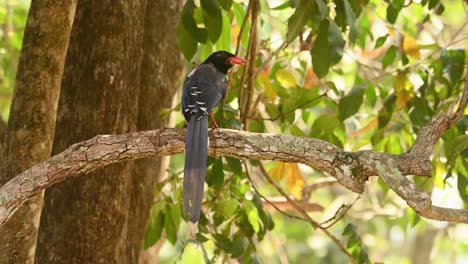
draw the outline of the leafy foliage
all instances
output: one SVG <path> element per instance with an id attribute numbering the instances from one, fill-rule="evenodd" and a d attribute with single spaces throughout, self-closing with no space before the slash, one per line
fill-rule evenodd
<path id="1" fill-rule="evenodd" d="M 177 31 L 178 45 L 187 61 L 187 71 L 191 66 L 190 61 L 200 62 L 215 50 L 237 50 L 244 57 L 254 42 L 259 50 L 252 59 L 254 79 L 251 85 L 247 81 L 249 75 L 244 68 L 234 68 L 230 76 L 230 89 L 224 104 L 217 109 L 215 115 L 221 127 L 243 129 L 264 133 L 278 133 L 322 139 L 348 150 L 370 149 L 396 154 L 405 152 L 414 141 L 416 133 L 437 113 L 450 107 L 461 92 L 467 64 L 466 37 L 466 5 L 463 1 L 343 0 L 291 0 L 275 1 L 259 0 L 258 25 L 252 25 L 253 13 L 247 0 L 186 0 Z M 178 253 L 183 262 L 193 257 L 208 262 L 232 258 L 247 263 L 288 261 L 294 263 L 347 263 L 347 259 L 330 240 L 304 222 L 285 217 L 264 200 L 279 195 L 262 178 L 257 162 L 221 157 L 209 158 L 203 210 L 196 241 L 209 252 L 187 243 L 186 222 L 183 216 L 181 178 L 183 156 L 172 157 L 168 178 L 157 185 L 143 248 L 147 248 L 167 239 L 161 261 L 172 263 Z M 422 218 L 394 195 L 380 179 L 370 179 L 369 190 L 330 231 L 338 236 L 347 251 L 360 263 L 377 262 L 401 263 L 410 261 L 409 248 L 420 248 L 410 242 L 430 231 L 438 230 L 430 256 L 434 263 L 442 263 L 468 250 L 465 237 L 466 228 L 459 225 L 440 226 Z M 468 120 L 465 109 L 464 115 L 453 128 L 446 132 L 433 153 L 434 179 L 414 177 L 414 182 L 432 194 L 437 204 L 468 208 L 468 140 L 466 135 Z M 28 0 L 0 1 L 0 56 L 1 60 L 0 83 L 0 113 L 6 120 L 13 91 L 17 63 L 29 4 Z M 350 200 L 350 194 L 338 188 L 326 188 L 307 193 L 307 187 L 324 176 L 297 164 L 271 162 L 264 164 L 268 172 L 296 201 L 317 203 L 328 209 L 323 212 L 309 212 L 312 219 L 324 219 L 333 214 L 337 204 Z M 253 95 L 250 110 L 242 104 L 249 93 Z M 251 41 L 253 27 L 257 27 L 258 39 Z"/>
<path id="2" fill-rule="evenodd" d="M 265 1 L 260 2 L 259 23 L 253 26 L 251 5 L 244 1 L 209 1 L 211 9 L 204 0 L 199 7 L 192 1 L 187 1 L 181 21 L 184 30 L 179 31 L 179 45 L 188 61 L 201 61 L 216 49 L 238 50 L 240 55 L 245 55 L 249 49 L 252 27 L 258 27 L 258 53 L 255 57 L 253 87 L 247 81 L 246 68 L 234 68 L 230 76 L 230 89 L 224 104 L 215 114 L 219 125 L 240 130 L 247 121 L 249 130 L 257 132 L 271 132 L 323 139 L 338 146 L 353 150 L 367 148 L 399 155 L 411 146 L 418 131 L 441 109 L 447 109 L 460 93 L 466 66 L 466 52 L 456 35 L 462 23 L 456 23 L 453 7 L 455 3 L 432 1 L 411 2 L 400 0 L 389 1 L 347 0 L 324 1 L 314 0 Z M 210 158 L 206 182 L 205 207 L 199 238 L 207 247 L 214 245 L 212 258 L 224 257 L 235 258 L 248 262 L 258 259 L 266 241 L 262 241 L 268 229 L 275 237 L 282 233 L 288 238 L 287 257 L 296 262 L 314 259 L 318 262 L 344 262 L 345 257 L 332 254 L 336 249 L 320 249 L 327 251 L 327 255 L 320 255 L 311 249 L 306 253 L 299 253 L 295 248 L 304 247 L 308 238 L 318 239 L 321 235 L 314 233 L 305 236 L 304 229 L 308 225 L 285 219 L 270 209 L 266 210 L 258 194 L 275 195 L 270 187 L 259 185 L 260 193 L 255 193 L 253 187 L 262 181 L 256 162 L 248 162 L 244 165 L 238 160 L 230 158 Z M 430 225 L 404 204 L 394 201 L 394 196 L 383 182 L 379 180 L 376 199 L 387 208 L 396 208 L 403 216 L 400 220 L 373 219 L 363 226 L 355 211 L 370 210 L 367 201 L 357 206 L 361 209 L 351 210 L 346 218 L 336 224 L 336 229 L 344 230 L 340 239 L 348 252 L 361 263 L 379 261 L 378 252 L 383 252 L 376 244 L 362 238 L 370 236 L 379 241 L 388 236 L 381 227 L 427 229 Z M 468 205 L 466 161 L 466 116 L 455 127 L 445 134 L 434 159 L 435 175 L 434 180 L 415 178 L 415 182 L 428 191 L 439 188 L 452 192 L 455 181 L 461 198 Z M 267 163 L 267 169 L 270 176 L 298 201 L 304 198 L 304 187 L 321 175 L 295 164 Z M 433 25 L 446 18 L 452 19 L 445 30 L 455 35 L 449 44 L 440 39 Z M 332 190 L 321 190 L 318 195 L 311 194 L 322 204 L 329 204 L 344 197 Z M 252 108 L 248 109 L 244 104 L 249 89 L 253 92 Z M 401 262 L 403 256 L 396 256 L 389 249 L 384 254 L 395 262 Z M 180 168 L 181 160 L 173 159 L 172 168 Z M 203 14 L 213 13 L 212 21 L 206 20 Z M 423 33 L 433 36 L 430 40 L 423 39 Z M 245 176 L 252 173 L 254 184 Z M 222 31 L 211 24 L 216 20 Z M 276 257 L 261 256 L 276 262 Z M 218 17 L 216 10 L 221 10 L 222 18 Z M 173 184 L 181 184 L 176 176 Z M 187 26 L 185 20 L 195 21 Z M 446 6 L 452 7 L 448 13 Z"/>

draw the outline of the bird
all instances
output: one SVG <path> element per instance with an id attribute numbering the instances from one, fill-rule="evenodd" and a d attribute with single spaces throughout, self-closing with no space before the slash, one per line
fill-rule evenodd
<path id="1" fill-rule="evenodd" d="M 182 114 L 185 118 L 187 130 L 186 135 L 186 149 L 184 169 L 183 189 L 184 203 L 184 212 L 185 216 L 189 221 L 189 225 L 196 230 L 200 214 L 204 188 L 204 182 L 206 171 L 206 165 L 208 150 L 208 116 L 210 116 L 213 122 L 213 128 L 219 128 L 213 116 L 213 109 L 225 98 L 227 90 L 227 73 L 235 64 L 242 65 L 246 63 L 245 59 L 228 52 L 221 50 L 213 53 L 197 67 L 187 74 L 183 84 L 182 97 Z M 195 231 L 190 231 L 192 238 Z"/>

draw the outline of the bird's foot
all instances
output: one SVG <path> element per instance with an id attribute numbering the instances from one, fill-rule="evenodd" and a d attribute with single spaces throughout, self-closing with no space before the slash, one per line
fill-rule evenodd
<path id="1" fill-rule="evenodd" d="M 212 130 L 216 129 L 220 129 L 219 128 L 214 117 L 213 112 L 210 112 L 209 115 L 213 123 L 212 126 Z"/>

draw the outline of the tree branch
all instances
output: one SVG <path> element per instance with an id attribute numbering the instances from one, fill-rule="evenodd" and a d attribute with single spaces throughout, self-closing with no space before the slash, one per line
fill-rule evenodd
<path id="1" fill-rule="evenodd" d="M 334 177 L 343 186 L 356 193 L 363 193 L 364 185 L 369 176 L 378 175 L 382 176 L 386 183 L 416 211 L 422 216 L 437 220 L 468 223 L 468 210 L 442 208 L 433 206 L 428 194 L 418 189 L 402 175 L 431 176 L 430 155 L 436 142 L 445 131 L 459 119 L 467 101 L 468 80 L 466 80 L 464 90 L 456 111 L 452 114 L 437 114 L 420 132 L 414 144 L 409 151 L 401 155 L 394 155 L 367 150 L 354 152 L 347 152 L 340 148 L 322 140 L 285 135 L 263 134 L 224 129 L 215 130 L 210 132 L 209 154 L 228 156 L 242 159 L 267 160 L 302 163 Z M 167 128 L 149 131 L 117 135 L 102 135 L 73 145 L 63 152 L 21 173 L 0 188 L 0 228 L 29 197 L 44 189 L 73 176 L 88 173 L 110 164 L 147 157 L 158 157 L 182 153 L 185 146 L 185 129 Z"/>
<path id="2" fill-rule="evenodd" d="M 371 151 L 347 152 L 329 143 L 318 139 L 297 137 L 286 135 L 263 134 L 224 129 L 220 129 L 210 132 L 210 155 L 223 155 L 242 159 L 273 160 L 302 163 L 324 172 L 336 178 L 343 186 L 357 193 L 362 193 L 367 176 L 378 175 L 376 168 L 366 162 L 371 156 L 373 160 L 394 160 L 403 175 L 415 175 L 430 176 L 431 170 L 429 161 L 422 161 L 417 158 L 408 157 L 404 159 L 398 156 Z M 23 172 L 0 188 L 0 227 L 19 206 L 30 197 L 39 191 L 73 176 L 89 173 L 97 169 L 113 163 L 149 157 L 158 157 L 182 153 L 185 145 L 185 130 L 172 128 L 117 135 L 102 135 L 73 145 L 63 152 Z"/>

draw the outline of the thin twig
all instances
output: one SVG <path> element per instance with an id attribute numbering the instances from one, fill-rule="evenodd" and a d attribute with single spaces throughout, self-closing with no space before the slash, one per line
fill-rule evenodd
<path id="1" fill-rule="evenodd" d="M 259 120 L 274 121 L 278 120 L 278 119 L 296 111 L 296 110 L 301 108 L 307 105 L 316 101 L 322 97 L 327 96 L 327 92 L 324 93 L 316 97 L 306 101 L 299 105 L 298 105 L 292 109 L 291 109 L 272 118 L 251 117 L 247 117 L 250 119 Z"/>
<path id="2" fill-rule="evenodd" d="M 251 6 L 251 25 L 248 54 L 249 52 L 248 60 L 248 64 L 244 73 L 247 72 L 247 95 L 246 100 L 241 102 L 242 109 L 241 113 L 242 117 L 242 122 L 244 130 L 248 130 L 248 125 L 249 121 L 248 117 L 250 112 L 252 99 L 253 100 L 255 75 L 254 74 L 257 55 L 258 24 L 257 20 L 258 18 L 259 3 L 258 0 L 253 0 Z M 243 82 L 240 88 L 241 90 L 243 87 Z"/>
<path id="3" fill-rule="evenodd" d="M 358 195 L 354 201 L 350 204 L 349 205 L 343 204 L 340 207 L 335 213 L 334 216 L 327 220 L 321 223 L 320 223 L 323 227 L 327 229 L 331 227 L 344 217 L 344 216 L 360 197 L 360 195 Z M 334 221 L 329 224 L 330 225 L 324 226 L 324 225 L 330 221 Z"/>
<path id="4" fill-rule="evenodd" d="M 340 186 L 340 183 L 336 180 L 332 178 L 333 179 L 328 180 L 324 180 L 317 182 L 311 184 L 305 187 L 304 188 L 302 194 L 302 199 L 305 200 L 309 199 L 312 192 L 318 189 L 326 187 L 336 186 Z"/>
<path id="5" fill-rule="evenodd" d="M 303 221 L 308 222 L 308 220 L 295 215 L 290 214 L 282 210 L 278 207 L 272 202 L 263 195 L 260 192 L 257 188 L 252 179 L 249 172 L 247 165 L 245 161 L 243 161 L 244 166 L 246 171 L 247 178 L 248 178 L 250 182 L 252 187 L 257 194 L 269 204 L 273 207 L 279 212 L 283 214 L 288 217 L 296 219 Z"/>
<path id="6" fill-rule="evenodd" d="M 262 174 L 273 187 L 290 202 L 293 207 L 315 228 L 320 229 L 324 234 L 330 238 L 343 253 L 348 256 L 351 261 L 357 262 L 354 256 L 352 256 L 335 236 L 329 232 L 326 228 L 322 227 L 319 223 L 314 220 L 299 206 L 283 191 L 281 187 L 277 185 L 269 175 L 261 162 L 259 162 L 259 167 Z"/>
<path id="7" fill-rule="evenodd" d="M 278 48 L 271 53 L 270 54 L 268 58 L 259 66 L 255 72 L 255 79 L 263 70 L 270 62 L 273 58 L 274 57 L 278 55 L 278 54 L 281 50 L 286 48 L 289 45 L 285 40 Z"/>
<path id="8" fill-rule="evenodd" d="M 238 54 L 239 56 L 240 44 L 242 37 L 243 32 L 247 23 L 248 18 L 251 10 L 251 1 L 249 1 L 247 8 L 246 13 L 241 25 L 239 33 L 237 40 L 235 53 L 236 57 Z"/>

